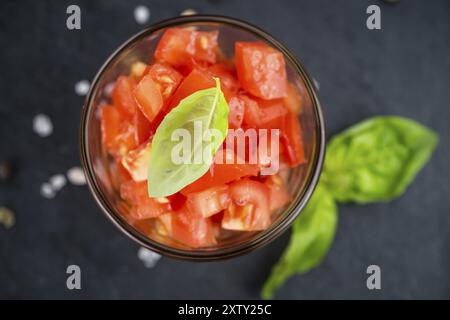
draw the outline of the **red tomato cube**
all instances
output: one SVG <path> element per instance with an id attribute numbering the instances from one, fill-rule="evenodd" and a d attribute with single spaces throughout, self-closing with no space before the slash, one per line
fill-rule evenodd
<path id="1" fill-rule="evenodd" d="M 130 118 L 135 114 L 136 103 L 133 96 L 133 91 L 136 85 L 135 79 L 125 76 L 120 76 L 116 81 L 112 93 L 112 97 L 113 103 L 118 109 L 124 117 Z"/>
<path id="2" fill-rule="evenodd" d="M 269 207 L 270 211 L 278 210 L 288 204 L 291 198 L 281 178 L 277 175 L 273 175 L 268 177 L 264 183 L 269 189 L 269 201 L 270 205 Z"/>
<path id="3" fill-rule="evenodd" d="M 212 187 L 202 191 L 194 193 L 190 193 L 187 197 L 187 206 L 192 213 L 200 215 L 204 217 L 209 217 L 225 209 L 229 206 L 231 200 L 228 193 L 228 185 L 221 185 L 223 186 Z"/>
<path id="4" fill-rule="evenodd" d="M 215 63 L 216 59 L 216 52 L 218 48 L 217 37 L 218 39 L 218 31 L 206 32 L 200 32 L 182 28 L 170 28 L 165 31 L 155 51 L 155 59 L 166 62 L 173 66 L 177 67 L 189 64 L 191 63 L 191 59 L 201 62 Z"/>
<path id="5" fill-rule="evenodd" d="M 171 235 L 173 239 L 183 244 L 193 248 L 206 247 L 214 245 L 217 243 L 215 238 L 213 224 L 209 219 L 192 213 L 185 205 L 178 211 L 171 214 Z"/>
<path id="6" fill-rule="evenodd" d="M 222 220 L 222 228 L 230 230 L 249 231 L 265 230 L 270 224 L 271 220 L 270 216 L 269 201 L 270 192 L 267 186 L 260 182 L 248 179 L 243 179 L 230 184 L 230 196 L 234 203 L 224 212 L 224 216 Z"/>
<path id="7" fill-rule="evenodd" d="M 228 104 L 229 104 L 229 114 L 228 116 L 229 128 L 236 129 L 240 128 L 242 124 L 244 118 L 245 102 L 240 96 L 233 96 L 230 100 Z"/>
<path id="8" fill-rule="evenodd" d="M 134 96 L 137 103 L 142 112 L 150 122 L 158 115 L 163 106 L 163 98 L 161 92 L 161 86 L 154 81 L 151 75 L 145 75 L 138 84 L 134 91 Z"/>
<path id="9" fill-rule="evenodd" d="M 120 189 L 121 198 L 128 202 L 132 205 L 129 214 L 133 219 L 139 220 L 157 217 L 165 213 L 170 212 L 170 203 L 163 201 L 161 201 L 157 198 L 149 198 L 147 190 L 147 182 L 137 182 L 130 180 L 121 184 Z"/>
<path id="10" fill-rule="evenodd" d="M 173 108 L 177 106 L 181 100 L 199 90 L 206 89 L 210 88 L 215 86 L 215 82 L 212 76 L 207 72 L 203 71 L 199 69 L 194 69 L 181 83 L 177 89 L 174 93 L 169 102 L 166 112 L 168 112 Z"/>
<path id="11" fill-rule="evenodd" d="M 155 63 L 148 68 L 148 73 L 152 78 L 160 87 L 160 91 L 163 97 L 163 100 L 166 101 L 173 93 L 180 83 L 183 77 L 180 73 L 168 65 L 163 63 Z"/>
<path id="12" fill-rule="evenodd" d="M 243 88 L 255 96 L 265 99 L 272 99 L 287 97 L 287 77 L 285 67 L 285 63 L 283 54 L 275 49 L 261 42 L 236 42 L 235 47 L 235 54 L 237 74 L 240 82 Z"/>
<path id="13" fill-rule="evenodd" d="M 302 132 L 298 116 L 290 111 L 283 119 L 283 124 L 281 130 L 281 135 L 280 137 L 283 147 L 284 154 L 286 158 L 287 162 L 290 167 L 294 167 L 299 165 L 305 163 L 305 155 L 304 151 L 303 142 Z"/>

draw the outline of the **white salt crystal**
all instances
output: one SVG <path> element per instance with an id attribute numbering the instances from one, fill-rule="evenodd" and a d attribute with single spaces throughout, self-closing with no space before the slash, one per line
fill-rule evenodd
<path id="1" fill-rule="evenodd" d="M 137 6 L 134 10 L 134 17 L 137 23 L 139 24 L 143 24 L 147 23 L 150 17 L 150 10 L 145 6 L 144 6 L 140 5 L 142 6 Z"/>
<path id="2" fill-rule="evenodd" d="M 66 177 L 62 174 L 57 174 L 50 177 L 49 182 L 52 187 L 54 191 L 58 191 L 62 189 L 66 184 Z"/>
<path id="3" fill-rule="evenodd" d="M 89 81 L 85 80 L 81 80 L 75 84 L 75 90 L 76 94 L 80 96 L 84 96 L 88 93 L 90 88 L 90 84 Z"/>
<path id="4" fill-rule="evenodd" d="M 40 192 L 42 196 L 48 199 L 50 199 L 54 198 L 55 194 L 55 192 L 51 184 L 47 182 L 46 182 L 41 185 L 41 189 Z"/>
<path id="5" fill-rule="evenodd" d="M 42 137 L 46 137 L 52 134 L 53 130 L 53 125 L 51 120 L 47 115 L 43 114 L 39 114 L 34 117 L 33 122 L 33 128 L 34 130 L 38 135 Z"/>
<path id="6" fill-rule="evenodd" d="M 86 183 L 86 179 L 83 171 L 82 168 L 78 167 L 72 167 L 74 168 L 69 169 L 67 173 L 67 177 L 70 183 L 71 183 L 74 185 L 79 185 L 77 186 L 85 185 Z"/>
<path id="7" fill-rule="evenodd" d="M 150 268 L 154 267 L 161 257 L 159 254 L 147 249 L 143 247 L 140 247 L 138 251 L 138 257 L 144 264 L 145 268 Z"/>

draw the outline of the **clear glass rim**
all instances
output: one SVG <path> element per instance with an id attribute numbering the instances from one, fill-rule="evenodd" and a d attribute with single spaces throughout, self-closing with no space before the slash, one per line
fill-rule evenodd
<path id="1" fill-rule="evenodd" d="M 120 46 L 116 51 L 111 54 L 95 76 L 81 112 L 79 140 L 81 162 L 87 181 L 88 186 L 98 205 L 106 216 L 125 234 L 140 245 L 163 255 L 184 260 L 207 261 L 224 259 L 234 257 L 254 250 L 272 241 L 282 234 L 291 224 L 307 204 L 318 182 L 323 164 L 325 153 L 325 128 L 321 105 L 315 87 L 311 78 L 307 73 L 302 65 L 286 47 L 266 32 L 246 22 L 230 17 L 214 15 L 193 15 L 189 16 L 180 16 L 162 21 L 143 30 L 131 37 Z M 303 192 L 299 193 L 288 208 L 281 214 L 285 217 L 268 229 L 260 232 L 254 237 L 247 241 L 227 247 L 207 250 L 185 250 L 168 246 L 146 237 L 122 219 L 119 218 L 119 214 L 103 193 L 95 176 L 93 166 L 89 157 L 88 143 L 89 139 L 87 120 L 91 117 L 92 105 L 99 81 L 114 59 L 133 43 L 153 33 L 165 28 L 178 26 L 187 23 L 216 23 L 225 24 L 242 29 L 263 39 L 283 53 L 295 70 L 302 78 L 312 101 L 312 105 L 315 117 L 316 129 L 316 146 L 317 151 L 312 159 L 312 167 L 309 171 Z"/>

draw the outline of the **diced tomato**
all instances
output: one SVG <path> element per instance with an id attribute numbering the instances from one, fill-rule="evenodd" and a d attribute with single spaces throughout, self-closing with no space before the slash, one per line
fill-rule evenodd
<path id="1" fill-rule="evenodd" d="M 253 99 L 249 97 L 246 95 L 240 95 L 241 100 L 244 102 L 244 113 L 243 126 L 247 127 L 248 128 L 259 128 L 261 125 L 261 121 L 260 116 L 261 112 L 257 102 Z"/>
<path id="2" fill-rule="evenodd" d="M 220 225 L 224 215 L 224 211 L 222 211 L 210 217 L 210 219 L 212 223 Z"/>
<path id="3" fill-rule="evenodd" d="M 303 145 L 303 141 L 302 132 L 298 116 L 291 112 L 290 112 L 283 118 L 283 126 L 281 130 L 281 136 L 280 138 L 283 145 L 284 153 L 289 166 L 292 167 L 305 163 L 305 157 Z"/>
<path id="4" fill-rule="evenodd" d="M 298 90 L 296 86 L 290 83 L 289 82 L 287 89 L 287 96 L 283 99 L 286 106 L 289 110 L 290 111 L 296 114 L 300 114 L 302 112 L 303 100 L 303 99 Z"/>
<path id="5" fill-rule="evenodd" d="M 130 180 L 121 184 L 120 188 L 120 192 L 122 199 L 129 202 L 132 206 L 129 213 L 130 216 L 135 219 L 138 220 L 146 219 L 156 217 L 164 213 L 170 212 L 170 205 L 168 202 L 162 201 L 162 203 L 156 198 L 149 198 L 147 191 L 147 182 L 137 182 Z"/>
<path id="6" fill-rule="evenodd" d="M 181 28 L 171 28 L 166 30 L 161 38 L 155 51 L 155 59 L 158 60 L 164 61 L 174 66 L 179 66 L 184 64 L 195 52 L 195 37 L 192 31 L 187 29 Z"/>
<path id="7" fill-rule="evenodd" d="M 164 236 L 171 237 L 172 231 L 172 213 L 164 213 L 156 218 L 154 221 L 155 221 L 155 228 L 157 233 Z"/>
<path id="8" fill-rule="evenodd" d="M 137 145 L 141 145 L 143 143 L 147 141 L 152 133 L 150 122 L 148 120 L 144 115 L 140 109 L 141 108 L 136 108 L 135 110 L 135 114 L 133 119 L 135 130 L 135 140 Z"/>
<path id="9" fill-rule="evenodd" d="M 209 217 L 227 208 L 231 201 L 228 192 L 228 185 L 221 185 L 223 186 L 212 187 L 200 192 L 190 193 L 187 197 L 187 206 L 192 213 L 199 214 L 204 217 Z"/>
<path id="10" fill-rule="evenodd" d="M 127 153 L 130 150 L 136 147 L 134 136 L 134 129 L 132 125 L 126 121 L 124 121 L 120 113 L 115 107 L 107 105 L 102 107 L 101 114 L 101 124 L 102 142 L 108 152 L 114 156 L 120 157 Z"/>
<path id="11" fill-rule="evenodd" d="M 138 231 L 145 235 L 149 236 L 153 231 L 153 225 L 149 219 L 144 219 L 146 220 L 137 220 L 133 223 L 132 224 Z"/>
<path id="12" fill-rule="evenodd" d="M 244 117 L 244 121 L 248 126 L 256 128 L 263 128 L 270 129 L 281 128 L 282 122 L 283 117 L 288 113 L 288 111 L 284 104 L 282 99 L 269 100 L 257 99 L 256 101 L 256 105 L 249 99 L 247 103 L 252 105 L 247 108 Z"/>
<path id="13" fill-rule="evenodd" d="M 135 130 L 132 124 L 126 122 L 121 124 L 121 129 L 120 133 L 117 137 L 115 142 L 115 146 L 113 147 L 112 154 L 116 156 L 121 157 L 128 153 L 129 150 L 134 150 L 137 146 L 135 140 Z"/>
<path id="14" fill-rule="evenodd" d="M 138 84 L 134 91 L 134 96 L 137 103 L 142 112 L 147 118 L 151 123 L 163 107 L 163 98 L 161 92 L 161 86 L 153 80 L 152 75 L 145 75 Z"/>
<path id="15" fill-rule="evenodd" d="M 199 90 L 206 89 L 210 88 L 215 86 L 215 82 L 212 76 L 208 73 L 199 69 L 194 69 L 181 83 L 177 89 L 174 93 L 169 102 L 166 112 L 169 112 L 172 108 L 177 106 L 181 100 Z"/>
<path id="16" fill-rule="evenodd" d="M 116 159 L 116 165 L 118 176 L 119 179 L 118 184 L 120 184 L 124 182 L 132 179 L 130 174 L 127 169 L 123 166 L 121 161 L 118 159 Z"/>
<path id="17" fill-rule="evenodd" d="M 186 201 L 186 196 L 182 194 L 179 192 L 175 193 L 175 194 L 168 196 L 168 198 L 170 202 L 172 210 L 177 211 L 175 210 L 179 210 L 185 203 Z"/>
<path id="18" fill-rule="evenodd" d="M 112 97 L 113 103 L 124 117 L 129 118 L 133 117 L 134 113 L 135 113 L 136 103 L 133 96 L 133 91 L 136 86 L 136 83 L 134 79 L 126 76 L 120 76 L 116 81 L 112 93 Z"/>
<path id="19" fill-rule="evenodd" d="M 238 81 L 236 77 L 233 73 L 231 69 L 221 62 L 220 64 L 216 64 L 208 68 L 208 70 L 214 77 L 218 77 L 220 79 L 222 87 L 228 88 L 231 94 L 235 94 L 238 90 L 240 86 Z"/>
<path id="20" fill-rule="evenodd" d="M 269 205 L 270 212 L 281 208 L 288 204 L 290 200 L 290 196 L 281 178 L 277 175 L 273 175 L 268 177 L 264 183 L 269 189 L 269 200 L 270 206 Z"/>
<path id="21" fill-rule="evenodd" d="M 141 145 L 137 148 L 130 151 L 122 157 L 122 165 L 127 169 L 131 176 L 134 181 L 146 181 L 148 177 L 147 174 L 147 170 L 148 164 L 150 160 L 151 150 L 151 141 L 147 141 L 147 142 Z"/>
<path id="22" fill-rule="evenodd" d="M 217 243 L 215 238 L 213 225 L 209 219 L 193 213 L 185 206 L 171 215 L 171 234 L 172 238 L 183 244 L 193 248 L 206 247 L 214 245 Z"/>
<path id="23" fill-rule="evenodd" d="M 241 127 L 244 118 L 245 102 L 240 96 L 235 96 L 230 99 L 229 104 L 229 115 L 228 113 L 229 128 L 236 129 Z"/>
<path id="24" fill-rule="evenodd" d="M 270 191 L 267 186 L 260 182 L 248 179 L 243 179 L 230 184 L 230 196 L 234 203 L 224 212 L 224 216 L 222 220 L 222 228 L 231 230 L 250 231 L 264 230 L 269 226 L 271 221 L 270 216 L 270 199 Z"/>
<path id="25" fill-rule="evenodd" d="M 216 59 L 216 53 L 218 46 L 217 40 L 218 36 L 218 31 L 206 32 L 200 32 L 182 28 L 170 28 L 165 31 L 155 51 L 155 59 L 158 60 L 164 61 L 176 67 L 186 65 L 184 64 L 189 63 L 191 58 L 195 59 L 197 61 L 202 61 L 210 63 L 215 63 Z"/>
<path id="26" fill-rule="evenodd" d="M 152 78 L 160 87 L 160 91 L 163 97 L 163 100 L 166 101 L 173 93 L 180 83 L 183 77 L 180 73 L 168 65 L 163 63 L 155 63 L 148 68 L 148 73 Z"/>
<path id="27" fill-rule="evenodd" d="M 200 178 L 184 188 L 180 192 L 185 195 L 187 195 L 194 192 L 198 192 L 209 188 L 225 184 L 238 179 L 242 177 L 250 176 L 254 176 L 258 174 L 259 170 L 259 166 L 256 164 L 248 164 L 250 163 L 239 164 L 213 163 L 210 169 Z"/>
<path id="28" fill-rule="evenodd" d="M 197 32 L 193 31 L 195 32 L 196 50 L 194 57 L 195 60 L 200 61 L 204 61 L 210 63 L 216 63 L 216 55 L 218 48 L 218 31 L 213 31 L 207 32 L 203 31 Z"/>
<path id="29" fill-rule="evenodd" d="M 259 99 L 257 104 L 260 106 L 261 114 L 260 118 L 261 122 L 261 126 L 264 128 L 280 128 L 282 118 L 290 111 L 286 107 L 282 99 L 269 100 L 265 100 Z"/>
<path id="30" fill-rule="evenodd" d="M 102 143 L 104 147 L 105 145 L 107 150 L 111 150 L 115 143 L 116 137 L 119 135 L 120 131 L 121 115 L 114 106 L 105 105 L 101 107 L 101 125 Z"/>
<path id="31" fill-rule="evenodd" d="M 240 82 L 243 88 L 255 96 L 265 99 L 272 99 L 287 97 L 287 77 L 285 67 L 285 63 L 283 54 L 275 49 L 261 42 L 236 42 L 235 47 L 235 55 L 237 74 Z"/>

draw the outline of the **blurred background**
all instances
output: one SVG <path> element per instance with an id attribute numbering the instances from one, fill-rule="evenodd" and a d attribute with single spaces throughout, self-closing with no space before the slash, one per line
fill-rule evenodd
<path id="1" fill-rule="evenodd" d="M 227 261 L 210 263 L 191 263 L 162 258 L 151 269 L 138 258 L 138 246 L 115 228 L 99 210 L 86 185 L 76 185 L 78 176 L 72 170 L 66 185 L 61 187 L 61 175 L 66 176 L 69 169 L 80 166 L 78 151 L 78 124 L 86 86 L 109 55 L 122 43 L 147 25 L 178 15 L 187 8 L 199 13 L 227 15 L 248 21 L 271 33 L 293 51 L 319 84 L 329 137 L 354 123 L 374 115 L 393 114 L 412 118 L 435 130 L 442 138 L 434 156 L 402 198 L 388 204 L 341 206 L 337 234 L 331 250 L 323 263 L 308 274 L 291 278 L 279 291 L 275 298 L 290 299 L 403 298 L 450 298 L 450 183 L 449 149 L 450 91 L 450 1 L 400 0 L 394 4 L 376 0 L 335 1 L 331 0 L 300 1 L 180 0 L 122 0 L 19 1 L 5 0 L 0 2 L 0 208 L 3 222 L 0 226 L 0 298 L 80 298 L 257 299 L 261 287 L 288 241 L 288 233 L 269 245 L 253 253 Z M 66 27 L 66 9 L 71 3 L 81 7 L 81 30 L 70 31 Z M 380 265 L 382 289 L 369 291 L 366 286 L 366 268 L 372 264 Z M 66 268 L 72 264 L 80 265 L 82 290 L 68 290 Z M 368 30 L 366 9 L 372 3 L 381 7 L 381 30 Z M 52 177 L 52 182 L 60 188 L 56 193 L 47 187 Z M 146 10 L 136 13 L 137 6 L 145 6 Z M 15 216 L 14 226 L 6 217 Z"/>

